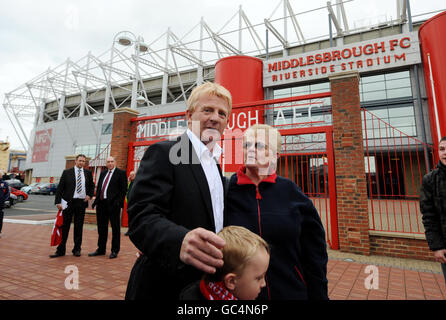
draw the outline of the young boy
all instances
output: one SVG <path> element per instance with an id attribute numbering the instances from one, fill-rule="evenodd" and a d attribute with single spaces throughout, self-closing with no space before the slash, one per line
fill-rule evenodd
<path id="1" fill-rule="evenodd" d="M 223 267 L 217 269 L 216 274 L 207 274 L 203 276 L 202 280 L 191 284 L 184 289 L 180 295 L 180 300 L 254 300 L 265 285 L 265 275 L 269 265 L 270 253 L 268 245 L 262 238 L 245 228 L 237 226 L 228 226 L 217 234 L 225 240 L 225 245 L 222 250 L 224 263 Z"/>
<path id="2" fill-rule="evenodd" d="M 422 215 L 422 219 L 425 229 L 425 234 L 430 250 L 433 251 L 435 259 L 440 262 L 444 277 L 446 282 L 446 222 L 443 218 L 446 212 L 446 183 L 446 135 L 439 141 L 438 151 L 439 161 L 436 168 L 425 175 L 422 180 L 422 184 L 420 192 L 420 207 Z"/>

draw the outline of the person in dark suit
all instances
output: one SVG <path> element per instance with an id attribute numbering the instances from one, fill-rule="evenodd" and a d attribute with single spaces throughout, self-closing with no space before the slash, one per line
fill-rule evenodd
<path id="1" fill-rule="evenodd" d="M 135 171 L 131 171 L 129 174 L 128 180 L 128 184 L 126 197 L 127 199 L 129 195 L 133 186 L 134 180 L 136 175 Z"/>
<path id="2" fill-rule="evenodd" d="M 94 185 L 92 172 L 83 168 L 86 162 L 86 156 L 79 153 L 76 157 L 74 167 L 63 171 L 61 178 L 56 191 L 55 202 L 58 209 L 63 211 L 62 241 L 55 251 L 57 252 L 49 257 L 53 258 L 65 255 L 67 238 L 69 233 L 71 222 L 74 217 L 74 242 L 73 255 L 79 257 L 81 253 L 82 236 L 85 211 L 88 205 L 88 201 L 93 197 L 94 191 Z M 62 199 L 67 202 L 67 207 L 63 210 L 62 203 Z"/>
<path id="3" fill-rule="evenodd" d="M 129 204 L 128 203 L 128 196 L 130 193 L 133 186 L 134 181 L 136 173 L 135 171 L 131 171 L 129 174 L 128 179 L 127 193 L 125 201 L 125 205 Z M 127 236 L 129 235 L 127 230 L 127 232 L 123 235 Z"/>
<path id="4" fill-rule="evenodd" d="M 188 123 L 188 130 L 180 136 L 170 141 L 164 141 L 150 146 L 145 153 L 141 162 L 128 200 L 129 232 L 130 239 L 141 253 L 131 272 L 126 293 L 126 300 L 153 299 L 176 300 L 185 286 L 201 278 L 202 272 L 211 273 L 223 265 L 222 253 L 220 249 L 224 246 L 224 240 L 216 235 L 223 227 L 223 215 L 224 193 L 222 172 L 216 160 L 220 158 L 221 149 L 216 142 L 227 125 L 232 106 L 232 98 L 228 90 L 217 84 L 207 82 L 195 88 L 192 92 L 187 102 L 186 118 Z"/>
<path id="5" fill-rule="evenodd" d="M 98 182 L 96 193 L 96 197 L 91 207 L 96 208 L 98 235 L 98 247 L 96 251 L 89 254 L 89 256 L 94 256 L 105 255 L 108 232 L 109 220 L 112 228 L 112 243 L 110 259 L 116 258 L 120 249 L 120 212 L 123 207 L 127 189 L 126 179 L 126 172 L 116 167 L 116 163 L 114 157 L 108 157 L 106 162 L 107 170 L 102 171 Z"/>
<path id="6" fill-rule="evenodd" d="M 10 196 L 10 192 L 8 183 L 3 179 L 3 173 L 4 172 L 0 171 L 0 236 L 1 238 L 1 234 L 3 223 L 4 214 L 3 210 L 5 201 L 8 200 L 9 196 Z"/>

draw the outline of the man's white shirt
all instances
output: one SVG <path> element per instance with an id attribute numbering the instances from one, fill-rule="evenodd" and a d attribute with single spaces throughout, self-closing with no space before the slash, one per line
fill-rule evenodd
<path id="1" fill-rule="evenodd" d="M 221 148 L 216 142 L 211 154 L 209 150 L 193 132 L 188 128 L 186 132 L 199 159 L 207 180 L 210 192 L 212 205 L 215 224 L 215 232 L 217 233 L 223 229 L 223 215 L 224 205 L 223 186 L 219 170 L 218 171 L 217 162 L 223 152 Z"/>

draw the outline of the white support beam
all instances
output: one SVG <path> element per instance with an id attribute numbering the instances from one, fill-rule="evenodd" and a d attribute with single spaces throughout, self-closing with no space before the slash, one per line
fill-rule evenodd
<path id="1" fill-rule="evenodd" d="M 264 19 L 264 23 L 266 27 L 281 43 L 284 48 L 287 48 L 289 45 L 287 41 L 286 40 L 271 23 L 268 19 Z"/>
<path id="2" fill-rule="evenodd" d="M 59 88 L 61 88 L 61 92 L 65 92 L 65 91 L 67 87 L 73 89 L 78 89 L 77 85 L 67 81 L 61 80 L 53 77 L 49 77 L 48 76 L 47 81 L 53 84 L 58 85 Z"/>
<path id="3" fill-rule="evenodd" d="M 403 23 L 407 21 L 407 5 L 406 0 L 396 0 L 397 8 L 397 16 L 399 20 Z"/>
<path id="4" fill-rule="evenodd" d="M 241 14 L 243 19 L 245 23 L 248 28 L 248 32 L 249 31 L 258 50 L 261 51 L 261 49 L 266 50 L 266 47 L 264 43 L 254 28 L 252 24 L 243 10 L 242 9 Z M 258 44 L 257 44 L 257 40 L 261 46 L 261 48 L 260 49 Z"/>
<path id="5" fill-rule="evenodd" d="M 170 71 L 164 67 L 161 66 L 156 63 L 150 61 L 146 59 L 136 55 L 131 55 L 132 59 L 136 62 L 137 59 L 142 63 L 153 68 L 163 72 L 167 73 Z"/>
<path id="6" fill-rule="evenodd" d="M 337 1 L 338 11 L 339 12 L 340 10 L 341 14 L 344 28 L 344 31 L 347 35 L 350 31 L 346 14 L 344 6 L 344 4 L 343 0 L 335 0 Z M 340 19 L 339 13 L 338 15 L 338 19 Z"/>
<path id="7" fill-rule="evenodd" d="M 89 73 L 85 73 L 77 71 L 72 71 L 72 73 L 75 78 L 79 77 L 87 79 L 91 81 L 95 81 L 99 82 L 103 84 L 105 84 L 108 82 L 105 80 L 100 78 L 93 75 Z"/>
<path id="8" fill-rule="evenodd" d="M 32 96 L 28 96 L 21 94 L 15 94 L 9 93 L 9 97 L 13 100 L 13 99 L 17 99 L 34 100 L 32 101 L 38 100 L 42 100 L 39 98 L 33 98 Z"/>
<path id="9" fill-rule="evenodd" d="M 288 0 L 283 0 L 286 2 L 286 6 L 288 10 L 289 15 L 293 25 L 294 29 L 299 41 L 305 43 L 305 38 L 300 27 L 290 3 L 289 2 Z"/>
<path id="10" fill-rule="evenodd" d="M 240 53 L 242 52 L 233 46 L 228 42 L 222 38 L 216 33 L 212 31 L 212 30 L 203 19 L 203 25 L 205 29 L 208 33 L 214 42 L 218 43 L 225 48 L 234 54 L 238 55 L 242 54 Z"/>
<path id="11" fill-rule="evenodd" d="M 172 45 L 170 45 L 169 48 L 172 53 L 175 53 L 182 56 L 187 59 L 193 63 L 197 64 L 201 66 L 204 66 L 204 62 L 197 58 L 195 56 L 188 53 L 183 50 L 182 49 Z"/>
<path id="12" fill-rule="evenodd" d="M 38 124 L 43 124 L 44 122 L 45 109 L 46 103 L 47 102 L 43 101 L 42 102 L 39 108 L 39 113 Z"/>
<path id="13" fill-rule="evenodd" d="M 100 67 L 106 70 L 109 70 L 122 76 L 128 79 L 132 79 L 135 77 L 134 74 L 128 72 L 114 67 L 108 65 L 104 63 L 101 63 Z"/>
<path id="14" fill-rule="evenodd" d="M 339 36 L 343 34 L 343 31 L 335 14 L 331 5 L 331 2 L 329 1 L 327 1 L 327 8 L 331 16 L 331 20 L 333 23 L 337 31 L 337 35 Z"/>
<path id="15" fill-rule="evenodd" d="M 11 112 L 18 125 L 21 132 L 26 143 L 26 145 L 23 143 L 22 138 L 17 130 L 17 129 L 12 120 L 5 105 L 3 105 L 5 112 L 17 135 L 24 149 L 27 150 L 27 146 L 29 149 L 29 141 L 25 132 L 22 126 L 20 121 L 18 120 L 14 110 L 13 111 L 11 107 Z M 8 95 L 5 95 L 6 100 L 7 100 L 9 105 L 11 105 L 10 100 Z"/>
<path id="16" fill-rule="evenodd" d="M 31 88 L 39 89 L 48 93 L 48 92 L 52 92 L 55 96 L 56 99 L 57 97 L 58 96 L 54 93 L 62 94 L 65 94 L 65 92 L 61 90 L 55 88 L 51 88 L 50 86 L 33 83 L 28 83 L 27 85 Z"/>
<path id="17" fill-rule="evenodd" d="M 58 101 L 58 116 L 57 120 L 61 120 L 65 117 L 64 115 L 65 99 L 65 95 L 62 95 Z"/>

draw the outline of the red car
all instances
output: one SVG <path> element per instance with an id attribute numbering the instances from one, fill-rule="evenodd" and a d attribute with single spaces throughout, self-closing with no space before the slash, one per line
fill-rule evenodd
<path id="1" fill-rule="evenodd" d="M 20 202 L 21 202 L 28 199 L 28 194 L 24 192 L 11 187 L 10 188 L 10 193 L 11 193 L 17 196 L 17 201 Z"/>

